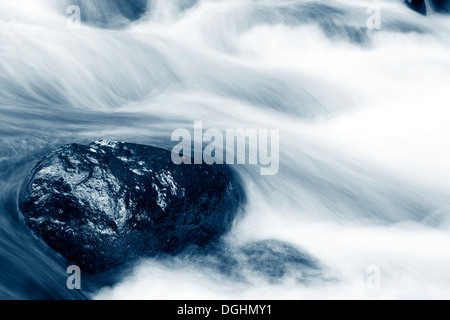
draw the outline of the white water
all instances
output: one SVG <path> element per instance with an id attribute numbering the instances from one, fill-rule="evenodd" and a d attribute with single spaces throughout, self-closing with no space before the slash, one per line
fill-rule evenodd
<path id="1" fill-rule="evenodd" d="M 379 1 L 382 20 L 381 30 L 366 30 L 367 7 L 372 1 L 221 1 L 203 0 L 189 10 L 177 10 L 176 2 L 156 1 L 152 11 L 126 29 L 113 31 L 86 26 L 79 30 L 67 30 L 64 17 L 55 12 L 48 1 L 3 1 L 0 5 L 0 83 L 6 87 L 0 93 L 0 106 L 5 112 L 2 140 L 8 142 L 13 150 L 22 150 L 40 143 L 46 147 L 76 141 L 89 141 L 101 138 L 170 146 L 170 133 L 177 128 L 192 128 L 194 121 L 201 120 L 206 128 L 249 128 L 280 129 L 280 172 L 274 177 L 260 177 L 258 167 L 236 166 L 244 181 L 248 199 L 245 216 L 238 220 L 226 240 L 231 245 L 262 239 L 282 240 L 301 248 L 319 260 L 323 266 L 326 280 L 320 279 L 306 286 L 287 279 L 277 285 L 255 277 L 248 283 L 236 282 L 184 262 L 169 264 L 151 260 L 143 262 L 115 287 L 102 289 L 95 298 L 206 299 L 223 298 L 276 299 L 335 298 L 450 298 L 450 125 L 449 97 L 450 79 L 450 17 L 437 15 L 421 16 L 405 7 L 401 1 Z M 367 268 L 374 265 L 381 269 L 381 285 L 376 291 L 366 287 Z M 14 138 L 14 133 L 25 128 L 27 137 Z"/>

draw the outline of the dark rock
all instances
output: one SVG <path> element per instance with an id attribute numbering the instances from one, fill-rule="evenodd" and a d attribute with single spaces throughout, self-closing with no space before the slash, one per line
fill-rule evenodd
<path id="1" fill-rule="evenodd" d="M 405 4 L 412 9 L 424 15 L 427 13 L 426 7 L 425 0 L 404 0 Z"/>
<path id="2" fill-rule="evenodd" d="M 430 9 L 436 12 L 443 13 L 450 13 L 450 0 L 428 0 L 428 2 Z M 427 13 L 427 2 L 424 0 L 404 0 L 407 6 L 408 6 L 412 9 L 424 15 L 428 14 Z"/>
<path id="3" fill-rule="evenodd" d="M 429 0 L 430 2 L 430 4 L 434 11 L 436 11 L 442 13 L 450 13 L 450 0 Z"/>
<path id="4" fill-rule="evenodd" d="M 128 22 L 137 20 L 145 14 L 148 8 L 148 0 L 69 0 L 65 0 L 62 6 L 63 13 L 66 14 L 66 8 L 70 5 L 75 5 L 80 7 L 82 22 L 94 25 L 98 27 L 115 28 L 125 26 Z"/>
<path id="5" fill-rule="evenodd" d="M 87 146 L 72 144 L 59 148 L 41 160 L 31 172 L 20 192 L 19 205 L 26 224 L 52 247 L 85 270 L 91 272 L 102 272 L 135 257 L 145 255 L 153 256 L 162 253 L 177 253 L 189 244 L 204 245 L 216 239 L 228 230 L 244 198 L 244 194 L 236 175 L 226 165 L 176 165 L 172 163 L 170 151 L 149 146 L 115 142 L 100 141 Z"/>
<path id="6" fill-rule="evenodd" d="M 67 8 L 72 5 L 76 5 L 80 8 L 81 18 L 82 22 L 101 28 L 110 28 L 114 29 L 126 27 L 131 22 L 138 20 L 148 13 L 151 13 L 158 4 L 154 1 L 144 0 L 58 0 L 58 11 L 65 15 L 67 14 Z M 198 0 L 170 0 L 170 6 L 171 10 L 182 12 L 186 11 L 198 3 Z"/>

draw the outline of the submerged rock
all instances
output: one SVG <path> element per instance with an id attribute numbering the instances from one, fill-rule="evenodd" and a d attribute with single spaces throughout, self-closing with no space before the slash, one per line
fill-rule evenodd
<path id="1" fill-rule="evenodd" d="M 289 275 L 295 276 L 298 281 L 305 281 L 316 278 L 319 273 L 319 267 L 314 258 L 292 246 L 284 242 L 273 240 L 265 240 L 244 245 L 241 249 L 241 259 L 244 263 L 251 271 L 272 281 L 277 281 Z"/>
<path id="2" fill-rule="evenodd" d="M 147 15 L 158 14 L 161 4 L 156 1 L 142 0 L 57 0 L 57 10 L 64 15 L 72 14 L 68 8 L 74 5 L 79 7 L 81 22 L 100 28 L 107 28 L 118 29 L 123 28 L 131 23 L 140 19 Z M 172 14 L 182 13 L 197 4 L 199 0 L 170 0 L 167 8 L 170 9 L 165 13 Z"/>
<path id="3" fill-rule="evenodd" d="M 28 226 L 51 247 L 62 254 L 88 272 L 102 272 L 137 256 L 177 252 L 189 244 L 204 245 L 217 238 L 228 230 L 243 200 L 244 195 L 238 179 L 226 165 L 176 165 L 172 163 L 170 151 L 149 146 L 117 142 L 99 141 L 87 146 L 73 144 L 61 147 L 45 157 L 30 173 L 22 188 L 19 198 L 19 207 Z"/>
<path id="4" fill-rule="evenodd" d="M 199 269 L 211 270 L 219 273 L 223 276 L 235 281 L 248 282 L 262 280 L 271 283 L 280 283 L 287 279 L 291 279 L 299 283 L 307 283 L 318 280 L 323 279 L 323 269 L 318 260 L 302 250 L 288 243 L 282 241 L 271 239 L 265 240 L 248 242 L 242 245 L 236 246 L 219 241 L 202 248 L 190 248 L 174 259 L 182 264 L 187 263 L 195 266 Z M 169 262 L 172 262 L 173 258 L 169 256 Z"/>
<path id="5" fill-rule="evenodd" d="M 425 1 L 423 0 L 404 0 L 405 4 L 412 9 L 424 15 L 427 13 Z"/>
<path id="6" fill-rule="evenodd" d="M 450 13 L 450 0 L 430 0 L 430 3 L 434 10 L 438 12 L 445 13 Z"/>
<path id="7" fill-rule="evenodd" d="M 450 13 L 450 0 L 428 0 L 429 9 L 430 9 L 436 12 L 443 13 Z M 405 3 L 412 9 L 424 15 L 427 14 L 427 2 L 424 0 L 404 0 Z"/>
<path id="8" fill-rule="evenodd" d="M 112 28 L 123 27 L 131 21 L 139 20 L 146 12 L 148 8 L 148 0 L 69 0 L 64 0 L 60 5 L 61 13 L 66 14 L 67 6 L 75 5 L 79 7 L 82 22 L 90 24 L 97 27 Z"/>

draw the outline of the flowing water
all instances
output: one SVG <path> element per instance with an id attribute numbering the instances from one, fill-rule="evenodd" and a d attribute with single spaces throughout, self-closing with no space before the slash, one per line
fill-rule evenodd
<path id="1" fill-rule="evenodd" d="M 406 7 L 402 1 L 203 0 L 149 1 L 146 10 L 125 7 L 137 2 L 81 2 L 81 16 L 89 20 L 78 29 L 68 28 L 65 7 L 77 1 L 29 0 L 0 0 L 0 298 L 141 298 L 207 298 L 295 299 L 316 298 L 450 298 L 450 90 L 450 17 L 434 13 L 423 16 Z M 280 129 L 280 169 L 276 176 L 261 176 L 258 165 L 233 165 L 242 178 L 247 195 L 245 211 L 224 239 L 224 246 L 234 247 L 252 241 L 272 239 L 285 242 L 313 256 L 321 264 L 322 274 L 304 284 L 287 275 L 276 281 L 250 273 L 244 282 L 186 257 L 170 259 L 144 259 L 116 273 L 95 278 L 83 277 L 83 291 L 69 291 L 66 286 L 66 261 L 31 234 L 19 217 L 17 193 L 28 171 L 49 151 L 66 143 L 86 143 L 103 138 L 172 148 L 171 132 L 178 128 L 192 129 L 195 121 L 203 121 L 204 129 Z M 368 7 L 381 12 L 381 29 L 367 29 Z"/>

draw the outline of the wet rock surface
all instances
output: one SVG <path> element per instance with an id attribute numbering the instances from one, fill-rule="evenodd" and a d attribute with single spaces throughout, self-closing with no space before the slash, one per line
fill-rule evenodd
<path id="1" fill-rule="evenodd" d="M 45 240 L 49 246 L 69 259 L 86 271 L 94 273 L 102 272 L 136 257 L 178 252 L 190 244 L 202 246 L 218 238 L 228 231 L 244 199 L 244 193 L 237 176 L 227 166 L 191 165 L 176 165 L 172 163 L 170 151 L 149 146 L 108 141 L 98 141 L 87 146 L 74 144 L 61 147 L 43 158 L 30 173 L 19 194 L 19 206 L 25 222 L 37 236 Z"/>

